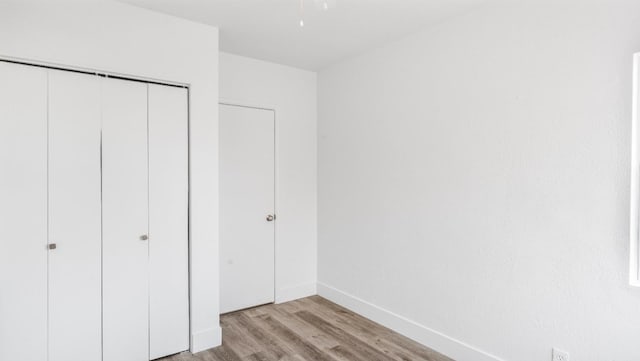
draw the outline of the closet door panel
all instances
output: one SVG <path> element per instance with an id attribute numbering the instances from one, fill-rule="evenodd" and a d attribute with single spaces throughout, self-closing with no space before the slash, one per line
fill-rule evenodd
<path id="1" fill-rule="evenodd" d="M 100 77 L 61 71 L 50 71 L 49 82 L 49 241 L 56 244 L 56 249 L 49 251 L 49 361 L 101 361 L 101 181 L 100 168 Z"/>
<path id="2" fill-rule="evenodd" d="M 47 326 L 47 177 L 47 71 L 42 69 L 0 62 L 0 354 L 0 360 L 42 361 L 47 359 Z"/>
<path id="3" fill-rule="evenodd" d="M 147 139 L 147 84 L 121 80 L 103 79 L 103 127 L 102 131 L 103 189 L 103 361 L 149 361 L 149 346 L 148 241 L 144 239 L 148 232 L 148 178 Z"/>
<path id="4" fill-rule="evenodd" d="M 149 84 L 149 224 L 150 296 L 150 358 L 154 359 L 187 350 L 189 346 L 188 264 L 188 105 L 186 89 Z"/>

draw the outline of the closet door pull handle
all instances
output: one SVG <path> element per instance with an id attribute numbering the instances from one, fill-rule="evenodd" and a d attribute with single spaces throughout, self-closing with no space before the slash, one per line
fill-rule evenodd
<path id="1" fill-rule="evenodd" d="M 140 237 L 140 241 L 141 240 L 145 241 L 148 240 L 148 235 L 141 235 Z"/>
<path id="2" fill-rule="evenodd" d="M 48 244 L 48 249 L 51 250 L 55 250 L 57 248 L 57 244 L 55 243 L 52 243 Z"/>

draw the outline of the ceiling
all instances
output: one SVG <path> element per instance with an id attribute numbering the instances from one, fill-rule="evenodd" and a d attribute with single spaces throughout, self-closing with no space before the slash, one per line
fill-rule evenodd
<path id="1" fill-rule="evenodd" d="M 334 7 L 325 11 L 312 0 L 304 0 L 304 27 L 300 27 L 300 0 L 120 0 L 130 4 L 215 26 L 220 27 L 220 47 L 222 51 L 315 71 L 337 62 L 411 33 L 461 12 L 467 11 L 480 4 L 484 0 L 328 0 Z"/>

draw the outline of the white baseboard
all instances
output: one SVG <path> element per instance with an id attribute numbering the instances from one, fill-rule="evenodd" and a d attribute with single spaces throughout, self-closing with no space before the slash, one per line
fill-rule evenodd
<path id="1" fill-rule="evenodd" d="M 192 333 L 191 342 L 191 347 L 190 352 L 195 353 L 200 352 L 208 349 L 220 346 L 222 342 L 222 331 L 220 326 Z"/>
<path id="2" fill-rule="evenodd" d="M 277 304 L 286 302 L 291 301 L 302 298 L 312 296 L 317 294 L 317 290 L 316 283 L 311 283 L 303 284 L 291 287 L 281 288 L 276 291 L 275 303 Z"/>
<path id="3" fill-rule="evenodd" d="M 457 361 L 506 361 L 479 349 L 425 326 L 354 296 L 342 291 L 322 283 L 317 283 L 317 290 L 319 295 L 337 304 L 374 321 L 403 335 L 417 342 L 435 350 Z"/>

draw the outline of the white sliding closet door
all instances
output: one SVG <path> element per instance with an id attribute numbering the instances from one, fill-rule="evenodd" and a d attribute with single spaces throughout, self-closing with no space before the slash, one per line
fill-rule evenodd
<path id="1" fill-rule="evenodd" d="M 147 236 L 148 232 L 148 176 L 147 137 L 147 85 L 137 82 L 111 79 L 103 79 L 103 128 L 102 132 L 103 206 L 103 361 L 149 361 L 149 252 Z"/>
<path id="2" fill-rule="evenodd" d="M 100 95 L 100 78 L 71 72 L 49 71 L 49 242 L 57 246 L 49 252 L 49 361 L 101 361 L 101 202 L 100 141 L 101 112 Z"/>
<path id="3" fill-rule="evenodd" d="M 0 62 L 0 360 L 41 361 L 47 358 L 47 249 L 47 77 L 47 70 Z"/>
<path id="4" fill-rule="evenodd" d="M 154 359 L 187 350 L 189 346 L 188 266 L 188 100 L 187 89 L 149 84 L 148 89 L 149 133 L 149 222 L 150 298 L 150 358 Z"/>

